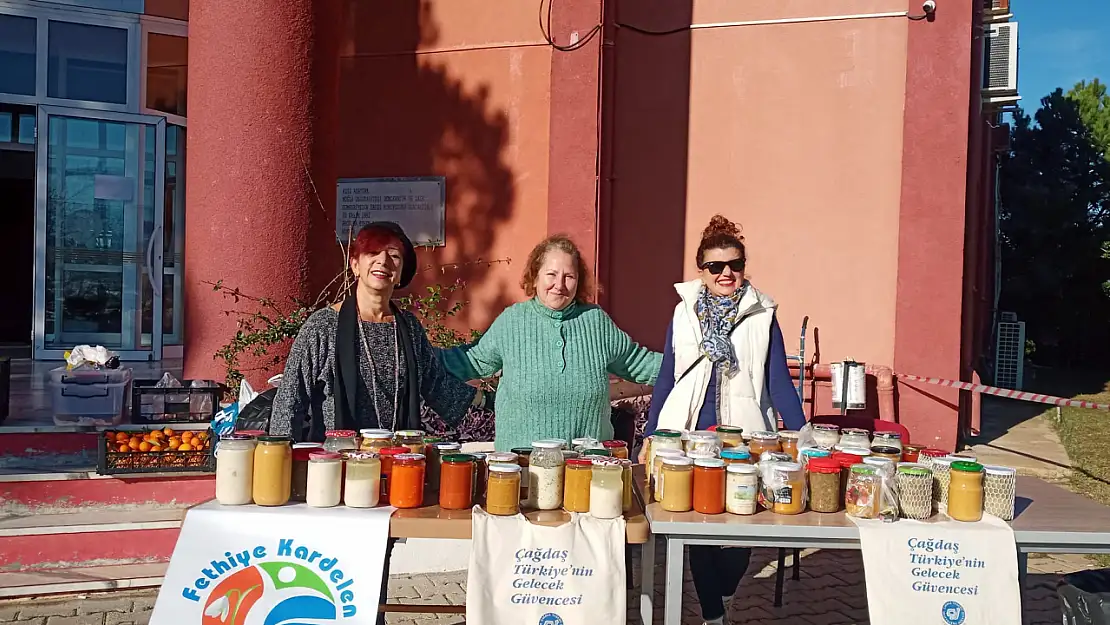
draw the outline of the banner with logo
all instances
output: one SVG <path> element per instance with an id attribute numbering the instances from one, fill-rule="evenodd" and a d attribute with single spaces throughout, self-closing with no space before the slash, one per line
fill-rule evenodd
<path id="1" fill-rule="evenodd" d="M 533 525 L 523 516 L 492 516 L 475 506 L 473 514 L 473 538 L 466 596 L 466 622 L 485 625 L 623 625 L 627 622 L 625 578 L 626 525 L 623 518 L 607 520 L 571 513 L 571 522 L 555 527 Z"/>
<path id="2" fill-rule="evenodd" d="M 382 575 L 392 508 L 359 509 L 345 508 L 310 508 L 304 504 L 268 508 L 252 506 L 224 507 L 211 501 L 188 511 L 150 620 L 151 625 L 267 625 L 297 623 L 340 623 L 344 625 L 375 624 L 380 600 Z"/>
<path id="3" fill-rule="evenodd" d="M 1022 621 L 1016 544 L 1010 525 L 996 517 L 985 514 L 981 522 L 967 523 L 947 520 L 931 522 L 908 520 L 886 523 L 876 520 L 853 519 L 859 529 L 864 565 L 870 624 L 878 625 L 1020 625 Z"/>

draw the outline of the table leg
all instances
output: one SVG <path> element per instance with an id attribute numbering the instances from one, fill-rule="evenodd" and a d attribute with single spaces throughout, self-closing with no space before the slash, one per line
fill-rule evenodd
<path id="1" fill-rule="evenodd" d="M 773 606 L 777 608 L 782 606 L 782 600 L 785 577 L 785 562 L 786 550 L 783 548 L 778 548 L 778 557 L 776 570 L 774 596 L 773 601 Z"/>
<path id="2" fill-rule="evenodd" d="M 642 546 L 640 592 L 639 591 L 641 625 L 652 625 L 654 610 L 654 581 L 656 546 L 656 536 L 649 534 L 647 541 Z"/>
<path id="3" fill-rule="evenodd" d="M 800 557 L 801 549 L 793 549 L 792 577 L 793 581 L 800 581 Z"/>
<path id="4" fill-rule="evenodd" d="M 1024 593 L 1028 567 L 1028 555 L 1025 551 L 1018 550 L 1017 557 L 1019 592 Z"/>
<path id="5" fill-rule="evenodd" d="M 683 589 L 684 552 L 684 543 L 680 538 L 666 537 L 666 544 L 664 625 L 681 625 Z"/>

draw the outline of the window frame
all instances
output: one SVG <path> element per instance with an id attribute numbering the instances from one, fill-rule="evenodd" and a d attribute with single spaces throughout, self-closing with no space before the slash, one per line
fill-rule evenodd
<path id="1" fill-rule="evenodd" d="M 140 18 L 141 39 L 139 89 L 140 112 L 151 115 L 158 115 L 166 117 L 167 123 L 180 126 L 187 127 L 187 117 L 165 112 L 149 107 L 147 101 L 148 36 L 152 34 L 156 34 L 188 38 L 188 22 L 164 17 L 145 15 Z"/>

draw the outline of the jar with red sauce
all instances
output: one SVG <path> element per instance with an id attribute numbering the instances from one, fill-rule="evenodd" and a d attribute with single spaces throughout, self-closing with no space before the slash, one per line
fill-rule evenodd
<path id="1" fill-rule="evenodd" d="M 410 453 L 409 449 L 405 447 L 388 447 L 382 449 L 379 453 L 381 468 L 381 499 L 389 501 L 390 485 L 390 478 L 394 459 L 397 455 Z"/>
<path id="2" fill-rule="evenodd" d="M 472 508 L 473 502 L 474 456 L 465 454 L 449 454 L 442 457 L 440 467 L 439 505 L 442 509 L 451 510 L 459 510 Z"/>
<path id="3" fill-rule="evenodd" d="M 404 453 L 393 456 L 391 465 L 389 505 L 399 509 L 417 508 L 423 505 L 423 499 L 425 479 L 425 458 L 423 454 Z"/>
<path id="4" fill-rule="evenodd" d="M 725 462 L 717 458 L 700 458 L 694 461 L 692 503 L 694 511 L 704 514 L 714 515 L 723 513 L 725 509 Z"/>

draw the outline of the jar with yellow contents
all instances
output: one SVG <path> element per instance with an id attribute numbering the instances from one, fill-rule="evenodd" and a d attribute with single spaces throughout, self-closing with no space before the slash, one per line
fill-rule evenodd
<path id="1" fill-rule="evenodd" d="M 587 513 L 590 509 L 590 488 L 592 476 L 593 460 L 587 457 L 569 459 L 566 463 L 563 496 L 563 508 L 570 512 Z"/>
<path id="2" fill-rule="evenodd" d="M 975 522 L 981 520 L 983 513 L 984 492 L 983 487 L 983 465 L 974 462 L 960 461 L 951 462 L 949 479 L 947 509 L 948 516 L 954 520 L 965 522 Z"/>
<path id="3" fill-rule="evenodd" d="M 684 456 L 665 456 L 660 473 L 658 487 L 662 495 L 661 504 L 663 509 L 670 512 L 687 512 L 692 509 L 693 497 L 693 460 Z"/>

